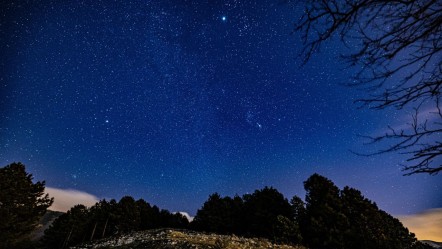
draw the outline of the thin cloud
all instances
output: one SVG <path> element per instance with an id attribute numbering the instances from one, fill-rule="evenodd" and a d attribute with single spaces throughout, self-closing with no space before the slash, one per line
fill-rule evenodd
<path id="1" fill-rule="evenodd" d="M 410 111 L 402 113 L 397 117 L 392 120 L 396 121 L 392 124 L 390 124 L 390 128 L 398 132 L 402 131 L 408 132 L 412 132 L 413 128 L 412 124 L 413 120 L 412 119 L 412 115 L 416 115 L 414 111 L 410 110 Z M 441 117 L 437 108 L 438 107 L 431 107 L 429 108 L 424 108 L 420 109 L 417 118 L 419 123 L 426 123 L 427 127 L 431 129 Z M 383 128 L 373 133 L 376 135 L 382 135 L 386 133 L 391 133 L 390 129 Z"/>
<path id="2" fill-rule="evenodd" d="M 442 242 L 442 208 L 438 208 L 434 209 L 430 209 L 418 214 L 403 216 L 399 216 L 398 218 L 411 232 L 415 233 L 416 237 L 420 240 L 430 240 L 435 241 Z"/>
<path id="3" fill-rule="evenodd" d="M 70 189 L 61 189 L 46 187 L 45 192 L 49 194 L 50 197 L 54 197 L 54 202 L 51 207 L 49 207 L 50 210 L 57 211 L 66 212 L 72 207 L 78 204 L 82 204 L 88 207 L 92 206 L 99 201 L 99 198 L 91 194 L 84 192 L 76 190 Z"/>
<path id="4" fill-rule="evenodd" d="M 179 213 L 187 218 L 188 221 L 191 222 L 193 221 L 194 217 L 190 216 L 187 212 L 177 212 Z"/>

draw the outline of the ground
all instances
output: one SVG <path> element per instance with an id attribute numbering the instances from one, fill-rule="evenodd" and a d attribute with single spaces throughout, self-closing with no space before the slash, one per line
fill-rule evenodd
<path id="1" fill-rule="evenodd" d="M 158 249 L 244 249 L 264 249 L 268 248 L 279 249 L 307 249 L 301 246 L 279 245 L 274 244 L 265 239 L 251 238 L 244 238 L 233 235 L 228 235 L 208 234 L 185 230 L 165 229 L 157 229 L 131 233 L 101 240 L 75 247 L 71 247 L 71 249 L 107 248 L 113 248 L 124 249 L 128 248 L 139 249 L 143 248 Z"/>

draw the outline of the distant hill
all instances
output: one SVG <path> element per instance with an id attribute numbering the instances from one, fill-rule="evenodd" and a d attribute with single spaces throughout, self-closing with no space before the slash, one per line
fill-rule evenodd
<path id="1" fill-rule="evenodd" d="M 135 232 L 125 235 L 116 236 L 75 247 L 71 247 L 71 249 L 102 248 L 141 248 L 164 249 L 222 249 L 265 249 L 269 248 L 278 249 L 308 249 L 301 246 L 277 245 L 273 244 L 266 239 L 246 238 L 226 235 L 208 234 L 186 230 L 166 229 L 156 229 L 154 230 L 150 230 L 138 232 Z"/>
<path id="2" fill-rule="evenodd" d="M 51 225 L 53 221 L 61 215 L 64 214 L 63 212 L 48 210 L 47 211 L 43 217 L 40 220 L 38 225 L 32 234 L 31 237 L 32 240 L 37 240 L 41 238 L 44 234 L 44 231 Z"/>
<path id="3" fill-rule="evenodd" d="M 421 240 L 421 242 L 431 246 L 437 249 L 442 249 L 442 242 L 437 242 L 429 240 Z"/>

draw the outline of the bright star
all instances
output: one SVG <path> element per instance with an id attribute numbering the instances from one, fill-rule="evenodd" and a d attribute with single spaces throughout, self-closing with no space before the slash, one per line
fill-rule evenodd
<path id="1" fill-rule="evenodd" d="M 226 19 L 226 16 L 223 16 L 221 17 L 222 21 L 226 21 L 227 17 Z"/>

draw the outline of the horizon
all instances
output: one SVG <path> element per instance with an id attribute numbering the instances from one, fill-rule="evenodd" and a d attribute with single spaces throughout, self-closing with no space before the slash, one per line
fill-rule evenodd
<path id="1" fill-rule="evenodd" d="M 442 242 L 442 227 L 439 226 L 440 220 L 442 220 L 442 208 L 432 208 L 413 214 L 402 215 L 398 214 L 392 214 L 392 216 L 400 220 L 402 224 L 415 234 L 418 240 L 426 240 L 438 242 Z M 53 211 L 66 212 L 75 205 L 80 204 L 84 205 L 89 208 L 101 200 L 105 200 L 110 201 L 110 199 L 96 197 L 87 193 L 69 189 L 64 190 L 47 187 L 45 193 L 54 198 L 54 203 L 47 209 Z M 174 213 L 180 213 L 183 215 L 191 222 L 196 214 L 191 214 L 178 210 L 168 210 Z M 149 203 L 152 205 L 157 205 L 154 203 Z M 300 196 L 303 200 L 305 199 L 301 196 Z M 241 196 L 243 195 L 239 194 L 237 195 Z"/>

